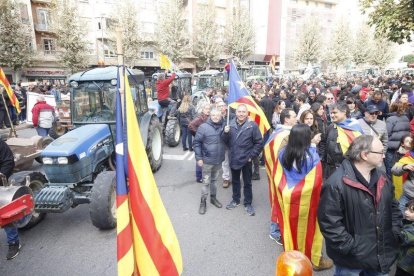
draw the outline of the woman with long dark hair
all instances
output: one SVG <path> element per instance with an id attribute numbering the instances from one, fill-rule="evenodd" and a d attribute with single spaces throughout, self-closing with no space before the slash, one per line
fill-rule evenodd
<path id="1" fill-rule="evenodd" d="M 303 253 L 311 260 L 314 270 L 318 271 L 328 269 L 333 266 L 333 261 L 322 256 L 322 251 L 323 237 L 320 231 L 317 219 L 317 212 L 322 184 L 322 168 L 319 156 L 314 146 L 311 147 L 312 133 L 308 125 L 304 124 L 298 124 L 291 129 L 287 146 L 280 151 L 276 165 L 276 170 L 274 182 L 277 199 L 276 203 L 277 216 L 281 230 L 283 241 L 285 251 L 293 250 L 297 250 Z"/>

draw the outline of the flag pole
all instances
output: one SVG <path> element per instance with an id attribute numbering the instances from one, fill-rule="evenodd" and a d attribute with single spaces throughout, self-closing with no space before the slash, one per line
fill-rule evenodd
<path id="1" fill-rule="evenodd" d="M 227 109 L 227 126 L 229 126 L 229 117 L 230 111 L 230 107 L 228 104 Z"/>
<path id="2" fill-rule="evenodd" d="M 121 29 L 117 27 L 116 35 L 117 55 L 118 62 L 119 80 L 119 88 L 121 99 L 121 103 L 124 103 L 125 90 L 124 75 L 124 62 L 122 44 Z M 125 114 L 124 105 L 125 104 L 121 104 L 122 114 Z"/>

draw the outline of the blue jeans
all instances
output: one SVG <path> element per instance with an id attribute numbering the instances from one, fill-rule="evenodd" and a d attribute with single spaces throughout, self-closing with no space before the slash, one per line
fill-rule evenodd
<path id="1" fill-rule="evenodd" d="M 387 176 L 391 179 L 392 174 L 391 173 L 391 169 L 395 162 L 394 162 L 395 160 L 394 159 L 395 151 L 386 151 L 384 163 L 385 165 Z"/>
<path id="2" fill-rule="evenodd" d="M 335 267 L 335 271 L 334 276 L 378 276 L 386 276 L 390 274 L 386 273 L 385 273 L 373 271 L 369 271 L 361 269 L 353 269 L 344 267 L 336 266 Z"/>
<path id="3" fill-rule="evenodd" d="M 196 162 L 196 180 L 202 180 L 202 167 L 200 167 Z"/>
<path id="4" fill-rule="evenodd" d="M 38 135 L 44 137 L 48 135 L 50 128 L 45 128 L 37 127 L 36 130 Z"/>
<path id="5" fill-rule="evenodd" d="M 19 242 L 18 231 L 16 227 L 12 226 L 5 226 L 4 229 L 6 233 L 7 236 L 7 240 L 8 244 L 14 244 L 18 242 Z"/>
<path id="6" fill-rule="evenodd" d="M 406 205 L 408 202 L 409 201 L 413 199 L 411 198 L 407 195 L 407 194 L 403 192 L 403 193 L 400 198 L 399 201 L 399 208 L 404 216 L 404 213 L 406 209 Z"/>
<path id="7" fill-rule="evenodd" d="M 272 221 L 271 220 L 270 229 L 270 235 L 275 238 L 279 238 L 281 237 L 280 228 L 278 224 Z"/>
<path id="8" fill-rule="evenodd" d="M 181 125 L 182 137 L 182 144 L 183 148 L 188 148 L 191 149 L 192 147 L 192 136 L 190 132 L 189 131 L 188 126 Z M 188 147 L 186 146 L 186 142 L 188 141 Z"/>

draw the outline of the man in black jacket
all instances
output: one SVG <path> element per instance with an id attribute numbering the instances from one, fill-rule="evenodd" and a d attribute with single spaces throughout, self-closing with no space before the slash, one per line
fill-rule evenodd
<path id="1" fill-rule="evenodd" d="M 216 184 L 222 163 L 225 158 L 225 146 L 221 138 L 221 135 L 223 131 L 223 123 L 221 110 L 215 109 L 210 112 L 210 118 L 198 128 L 195 138 L 194 147 L 195 157 L 198 165 L 203 168 L 203 183 L 201 195 L 201 201 L 199 211 L 200 214 L 205 214 L 206 210 L 206 202 L 209 191 L 208 190 L 210 187 L 210 202 L 219 209 L 223 206 L 216 198 L 217 189 Z"/>
<path id="2" fill-rule="evenodd" d="M 397 257 L 402 225 L 401 226 L 402 216 L 398 207 L 398 203 L 394 198 L 394 186 L 379 168 L 382 163 L 384 155 L 384 147 L 378 138 L 368 135 L 363 135 L 355 138 L 346 154 L 346 158 L 333 174 L 327 180 L 323 186 L 318 211 L 318 219 L 321 231 L 325 239 L 327 255 L 333 260 L 336 267 L 335 276 L 369 275 L 387 275 Z"/>
<path id="3" fill-rule="evenodd" d="M 226 209 L 231 210 L 240 205 L 241 191 L 240 174 L 242 173 L 244 185 L 243 189 L 244 195 L 244 204 L 246 211 L 250 216 L 254 216 L 255 212 L 252 206 L 252 160 L 259 155 L 263 147 L 262 144 L 262 136 L 256 123 L 252 121 L 248 120 L 248 111 L 246 105 L 242 104 L 237 107 L 236 112 L 236 119 L 231 122 L 229 126 L 225 126 L 222 138 L 229 147 L 230 153 L 230 165 L 232 176 L 233 199 L 226 207 Z"/>

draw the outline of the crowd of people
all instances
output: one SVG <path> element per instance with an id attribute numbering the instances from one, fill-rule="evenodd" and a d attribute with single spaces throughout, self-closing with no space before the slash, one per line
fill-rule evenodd
<path id="1" fill-rule="evenodd" d="M 12 85 L 13 92 L 19 102 L 20 108 L 21 110 L 19 114 L 16 109 L 12 104 L 7 94 L 4 89 L 1 89 L 4 97 L 5 102 L 0 98 L 0 128 L 5 129 L 11 127 L 10 122 L 16 126 L 20 124 L 25 123 L 27 118 L 27 92 L 32 92 L 37 93 L 43 95 L 54 95 L 56 103 L 61 101 L 61 92 L 66 93 L 67 89 L 68 89 L 66 85 L 37 84 L 29 83 L 30 84 L 20 82 Z M 9 121 L 8 115 L 11 119 Z"/>
<path id="2" fill-rule="evenodd" d="M 268 173 L 271 211 L 270 237 L 287 250 L 300 250 L 312 261 L 314 270 L 330 269 L 335 264 L 335 275 L 387 275 L 397 260 L 397 275 L 414 275 L 414 152 L 413 148 L 414 122 L 414 76 L 392 76 L 373 76 L 342 78 L 313 78 L 308 80 L 283 78 L 273 78 L 266 81 L 254 81 L 246 83 L 251 95 L 263 110 L 272 128 L 267 133 L 261 134 L 256 123 L 249 119 L 246 105 L 239 105 L 235 111 L 230 108 L 229 121 L 227 125 L 227 91 L 208 89 L 196 107 L 192 105 L 189 95 L 184 97 L 182 107 L 177 110 L 183 135 L 182 142 L 183 150 L 194 150 L 196 161 L 196 181 L 202 183 L 200 214 L 205 214 L 207 210 L 207 197 L 210 193 L 210 202 L 219 209 L 222 205 L 217 198 L 217 184 L 221 168 L 224 189 L 232 185 L 232 201 L 225 207 L 230 210 L 241 204 L 241 182 L 243 186 L 244 204 L 247 214 L 254 215 L 252 187 L 252 180 L 260 178 L 258 165 L 265 165 Z M 322 256 L 322 243 L 325 243 L 328 257 Z"/>

